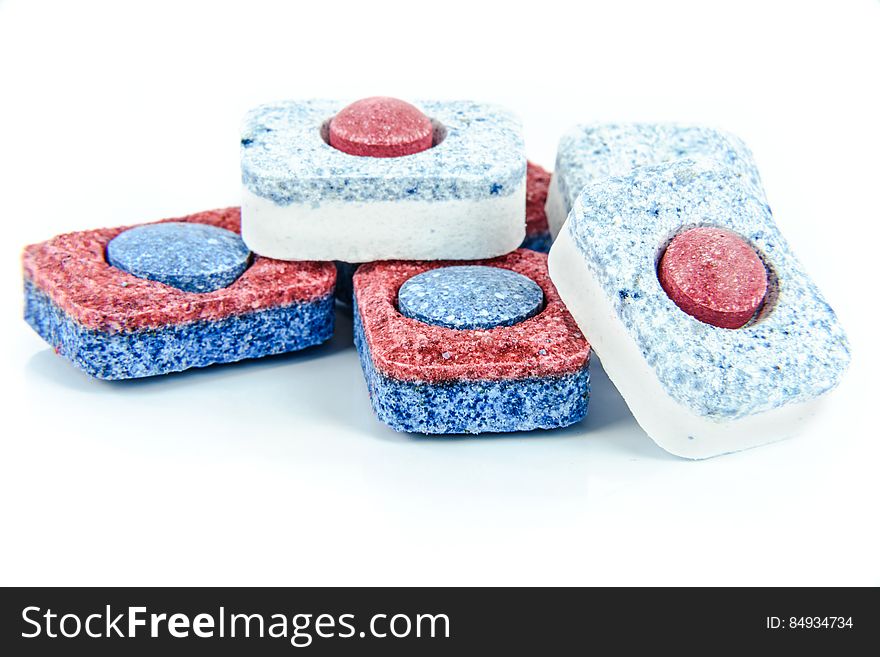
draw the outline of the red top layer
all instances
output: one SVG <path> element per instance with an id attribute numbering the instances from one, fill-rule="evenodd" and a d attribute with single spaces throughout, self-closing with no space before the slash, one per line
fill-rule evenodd
<path id="1" fill-rule="evenodd" d="M 528 161 L 527 165 L 526 196 L 526 234 L 530 236 L 549 232 L 548 222 L 545 210 L 545 205 L 547 198 L 551 174 L 538 165 Z"/>
<path id="2" fill-rule="evenodd" d="M 429 118 L 413 105 L 397 99 L 386 97 L 372 97 L 357 101 L 347 106 L 334 116 L 329 125 L 329 144 L 335 148 L 352 155 L 378 157 L 397 157 L 421 152 L 431 147 L 433 142 L 433 127 Z"/>
<path id="3" fill-rule="evenodd" d="M 753 317 L 762 304 L 767 288 L 767 274 L 765 266 L 752 247 L 735 233 L 717 228 L 703 227 L 689 230 L 676 236 L 667 247 L 659 265 L 658 276 L 665 291 L 682 310 L 699 320 L 723 328 L 740 328 Z"/>
<path id="4" fill-rule="evenodd" d="M 88 328 L 112 332 L 153 328 L 202 320 L 214 321 L 233 315 L 300 302 L 308 302 L 331 294 L 335 284 L 335 268 L 332 263 L 312 262 L 285 262 L 256 256 L 250 267 L 231 286 L 207 293 L 186 292 L 159 282 L 139 278 L 111 266 L 105 261 L 105 249 L 110 240 L 130 226 L 63 234 L 44 242 L 26 247 L 22 257 L 25 276 L 40 288 L 63 311 Z M 181 218 L 162 220 L 202 223 L 240 232 L 240 208 L 228 208 L 199 213 Z"/>
<path id="5" fill-rule="evenodd" d="M 489 260 L 429 262 L 388 261 L 361 265 L 354 277 L 355 296 L 366 339 L 376 368 L 385 375 L 400 380 L 437 382 L 456 379 L 489 380 L 565 375 L 585 367 L 589 362 L 590 347 L 560 299 L 547 271 L 547 255 L 519 248 L 510 254 Z M 430 325 L 402 316 L 396 308 L 398 290 L 403 283 L 414 275 L 436 268 L 460 264 L 485 265 L 506 268 L 524 275 L 535 281 L 543 290 L 545 306 L 536 316 L 514 325 L 484 330 L 459 330 Z"/>

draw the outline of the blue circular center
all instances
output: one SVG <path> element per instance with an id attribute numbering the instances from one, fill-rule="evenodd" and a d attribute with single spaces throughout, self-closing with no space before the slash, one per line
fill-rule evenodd
<path id="1" fill-rule="evenodd" d="M 535 315 L 540 311 L 543 303 L 543 292 L 537 284 L 527 277 L 507 269 L 487 266 L 468 265 L 444 267 L 427 271 L 410 278 L 402 285 L 398 294 L 398 308 L 402 315 L 430 324 L 455 329 L 487 329 L 515 324 Z"/>
<path id="2" fill-rule="evenodd" d="M 247 269 L 250 252 L 237 233 L 210 225 L 184 222 L 166 222 L 135 227 L 122 232 L 107 245 L 107 259 L 110 265 L 140 278 L 157 281 L 187 292 L 209 292 L 229 286 Z"/>

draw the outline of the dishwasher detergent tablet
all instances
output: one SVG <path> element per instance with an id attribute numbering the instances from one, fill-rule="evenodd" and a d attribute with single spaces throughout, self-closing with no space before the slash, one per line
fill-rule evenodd
<path id="1" fill-rule="evenodd" d="M 628 124 L 592 124 L 575 126 L 561 138 L 557 152 L 556 169 L 552 175 L 546 208 L 550 232 L 554 238 L 558 234 L 582 188 L 587 184 L 611 176 L 627 175 L 634 167 L 653 165 L 684 158 L 711 158 L 725 165 L 763 196 L 762 184 L 750 150 L 738 137 L 708 127 L 667 123 L 632 123 Z"/>
<path id="2" fill-rule="evenodd" d="M 549 272 L 561 296 L 642 428 L 665 450 L 684 457 L 703 458 L 756 446 L 795 434 L 814 409 L 820 397 L 838 384 L 850 360 L 848 340 L 834 313 L 782 236 L 760 191 L 741 172 L 710 160 L 683 160 L 634 170 L 626 176 L 602 179 L 584 187 L 549 255 Z"/>
<path id="3" fill-rule="evenodd" d="M 65 234 L 25 248 L 23 253 L 25 321 L 60 354 L 89 374 L 100 379 L 131 379 L 298 350 L 326 341 L 333 334 L 335 270 L 332 263 L 305 262 L 293 263 L 252 256 L 239 237 L 239 209 L 227 208 L 139 226 L 102 229 Z"/>
<path id="4" fill-rule="evenodd" d="M 475 262 L 380 262 L 361 265 L 355 274 L 355 343 L 359 352 L 373 408 L 380 419 L 398 431 L 432 434 L 467 434 L 547 429 L 571 425 L 586 416 L 589 393 L 589 346 L 559 298 L 546 272 L 546 255 L 521 248 L 503 257 Z"/>
<path id="5" fill-rule="evenodd" d="M 525 237 L 526 162 L 520 123 L 500 107 L 468 101 L 424 101 L 414 107 L 394 99 L 363 100 L 347 107 L 343 102 L 314 100 L 281 102 L 257 107 L 246 116 L 241 136 L 242 204 L 242 237 L 249 248 L 260 255 L 287 260 L 337 260 L 356 263 L 390 259 L 479 259 L 501 255 L 517 248 Z M 432 127 L 430 148 L 422 138 L 426 120 Z"/>

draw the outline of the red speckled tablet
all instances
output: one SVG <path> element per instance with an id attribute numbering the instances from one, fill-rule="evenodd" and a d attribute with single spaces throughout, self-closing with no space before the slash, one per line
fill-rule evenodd
<path id="1" fill-rule="evenodd" d="M 767 290 L 767 270 L 754 249 L 737 234 L 720 228 L 702 227 L 692 229 L 677 235 L 670 243 L 663 255 L 658 268 L 659 281 L 669 297 L 685 312 L 701 321 L 718 327 L 734 329 L 742 327 L 753 317 L 762 304 Z"/>
<path id="2" fill-rule="evenodd" d="M 438 261 L 426 262 L 390 261 L 365 264 L 358 269 L 354 276 L 356 300 L 366 341 L 376 368 L 380 373 L 398 380 L 437 382 L 453 380 L 492 380 L 565 375 L 582 369 L 588 364 L 590 347 L 560 299 L 548 275 L 546 255 L 524 249 L 494 259 L 475 261 Z M 523 275 L 538 284 L 544 295 L 544 308 L 537 315 L 513 325 L 484 330 L 454 329 L 425 323 L 402 315 L 397 308 L 398 292 L 403 283 L 419 273 L 453 265 L 482 265 L 505 268 Z"/>
<path id="3" fill-rule="evenodd" d="M 533 236 L 539 234 L 549 233 L 548 222 L 545 209 L 551 174 L 542 167 L 531 162 L 527 162 L 527 171 L 526 212 L 526 230 L 527 236 Z"/>
<path id="4" fill-rule="evenodd" d="M 433 141 L 433 127 L 429 118 L 416 107 L 401 100 L 388 97 L 371 97 L 351 103 L 332 118 L 329 127 L 329 144 L 335 148 L 351 155 L 385 158 L 409 155 L 431 148 Z"/>
<path id="5" fill-rule="evenodd" d="M 109 265 L 105 257 L 107 245 L 114 237 L 131 227 L 117 227 L 64 234 L 44 242 L 26 247 L 23 254 L 24 275 L 53 300 L 54 304 L 85 327 L 103 331 L 130 331 L 198 321 L 214 321 L 237 314 L 301 302 L 309 302 L 332 294 L 335 281 L 335 268 L 331 262 L 286 262 L 257 256 L 249 268 L 228 287 L 205 293 L 186 292 L 159 282 L 137 277 Z M 240 212 L 238 207 L 204 212 L 166 221 L 202 223 L 240 232 Z"/>

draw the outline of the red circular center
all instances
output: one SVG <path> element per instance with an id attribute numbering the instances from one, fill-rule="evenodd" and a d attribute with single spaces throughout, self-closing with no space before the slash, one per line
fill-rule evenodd
<path id="1" fill-rule="evenodd" d="M 764 264 L 750 245 L 737 234 L 723 229 L 703 227 L 689 230 L 676 236 L 670 243 L 662 257 L 658 269 L 659 280 L 667 294 L 682 310 L 701 321 L 722 328 L 740 328 L 752 318 L 761 306 L 767 290 L 767 274 Z"/>
<path id="2" fill-rule="evenodd" d="M 417 108 L 406 102 L 391 97 L 371 97 L 351 103 L 332 118 L 329 127 L 329 144 L 335 148 L 352 155 L 376 157 L 397 157 L 421 152 L 431 147 L 433 142 L 433 127 L 429 118 Z"/>

